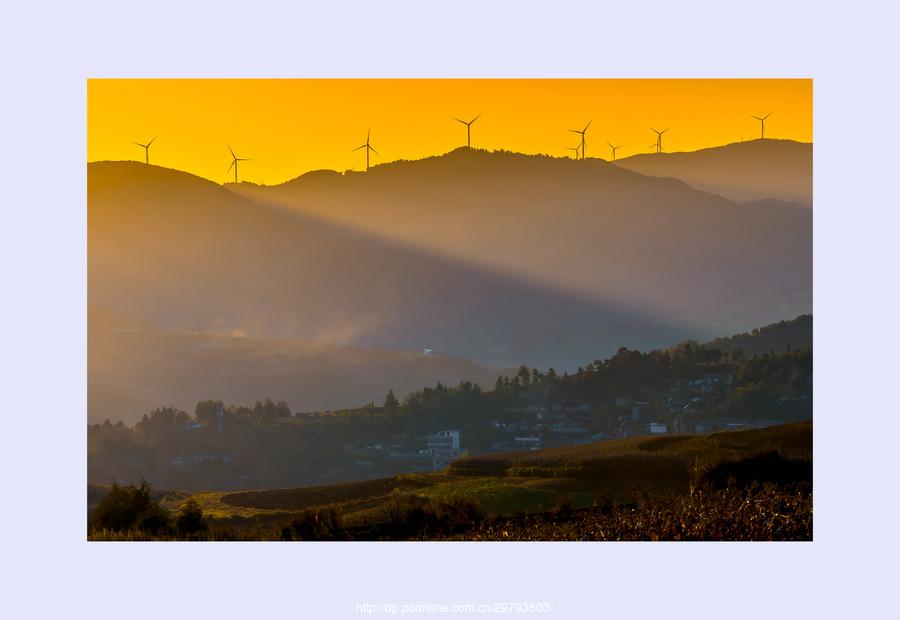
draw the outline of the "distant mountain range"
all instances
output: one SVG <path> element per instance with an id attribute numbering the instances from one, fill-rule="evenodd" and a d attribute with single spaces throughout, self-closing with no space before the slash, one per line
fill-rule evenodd
<path id="1" fill-rule="evenodd" d="M 786 140 L 766 139 L 742 142 L 688 152 L 634 155 L 614 162 L 621 167 L 650 176 L 677 178 L 698 189 L 715 193 L 738 202 L 747 202 L 767 199 L 797 203 L 807 207 L 813 207 L 812 144 Z"/>
<path id="2" fill-rule="evenodd" d="M 132 162 L 96 162 L 88 165 L 88 262 L 90 419 L 127 418 L 168 402 L 189 408 L 199 398 L 215 397 L 245 403 L 268 396 L 287 400 L 294 409 L 333 409 L 381 399 L 389 387 L 401 393 L 439 381 L 491 383 L 501 369 L 524 364 L 567 371 L 625 346 L 644 350 L 741 331 L 811 311 L 811 210 L 772 199 L 746 206 L 691 187 L 682 181 L 642 175 L 601 160 L 574 160 L 460 149 L 439 157 L 377 166 L 366 173 L 313 172 L 280 186 L 219 185 L 183 172 Z"/>

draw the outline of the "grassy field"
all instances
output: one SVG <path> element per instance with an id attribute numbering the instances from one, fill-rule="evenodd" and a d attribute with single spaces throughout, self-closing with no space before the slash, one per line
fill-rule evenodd
<path id="1" fill-rule="evenodd" d="M 733 504 L 756 506 L 760 511 L 752 523 L 762 523 L 770 507 L 770 520 L 777 520 L 779 514 L 793 514 L 790 538 L 804 538 L 796 532 L 811 532 L 812 422 L 803 422 L 770 428 L 705 435 L 668 435 L 661 437 L 638 437 L 571 447 L 466 458 L 454 462 L 444 473 L 404 474 L 390 478 L 325 486 L 236 492 L 170 493 L 163 496 L 159 504 L 175 513 L 186 500 L 193 499 L 211 521 L 211 538 L 279 538 L 288 523 L 325 511 L 338 515 L 346 536 L 353 538 L 422 537 L 422 532 L 395 531 L 382 537 L 378 527 L 423 511 L 441 511 L 441 506 L 472 506 L 479 514 L 478 522 L 463 532 L 433 532 L 435 538 L 509 539 L 557 538 L 642 538 L 685 538 L 721 535 L 737 536 L 738 531 L 700 523 L 685 531 L 666 529 L 664 522 L 688 524 L 700 514 L 715 514 L 715 492 L 732 494 L 720 498 L 723 511 Z M 625 516 L 650 505 L 646 502 L 656 503 L 641 520 L 644 530 L 625 526 L 635 520 Z M 622 536 L 599 536 L 617 530 Z M 760 536 L 769 530 L 755 529 Z"/>

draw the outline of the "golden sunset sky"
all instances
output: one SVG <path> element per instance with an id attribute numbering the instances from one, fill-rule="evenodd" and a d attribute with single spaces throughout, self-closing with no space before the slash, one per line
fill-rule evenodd
<path id="1" fill-rule="evenodd" d="M 472 147 L 569 157 L 581 138 L 567 129 L 579 129 L 592 120 L 587 136 L 587 157 L 611 158 L 608 141 L 621 146 L 618 158 L 649 151 L 656 135 L 649 128 L 671 129 L 662 139 L 665 151 L 688 151 L 759 137 L 759 122 L 750 117 L 772 113 L 766 124 L 766 137 L 812 142 L 812 79 L 724 79 L 548 80 L 458 79 L 436 80 L 376 79 L 310 80 L 92 79 L 88 81 L 87 160 L 143 160 L 145 150 L 131 143 L 157 138 L 150 151 L 150 163 L 187 171 L 217 182 L 234 180 L 227 172 L 231 159 L 226 143 L 241 157 L 253 160 L 241 164 L 240 179 L 275 185 L 315 169 L 365 169 L 365 151 L 350 152 L 365 142 L 367 129 L 372 130 L 372 165 L 400 159 L 417 159 L 449 151 L 466 143 L 466 127 L 452 119 L 483 115 L 472 127 Z"/>

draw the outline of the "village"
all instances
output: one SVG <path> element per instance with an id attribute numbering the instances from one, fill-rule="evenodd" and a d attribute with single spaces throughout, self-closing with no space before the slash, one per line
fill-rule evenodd
<path id="1" fill-rule="evenodd" d="M 389 440 L 345 444 L 343 453 L 321 476 L 323 482 L 403 473 L 434 472 L 443 470 L 455 459 L 466 456 L 580 445 L 621 438 L 673 434 L 702 434 L 764 427 L 783 423 L 783 419 L 745 420 L 722 415 L 732 389 L 731 373 L 710 373 L 693 380 L 677 381 L 665 386 L 643 388 L 637 394 L 617 396 L 612 403 L 570 402 L 548 402 L 538 394 L 522 395 L 521 405 L 504 409 L 502 415 L 483 422 L 485 428 L 443 429 L 420 435 L 402 433 L 392 436 Z M 480 441 L 474 442 L 466 435 L 477 435 Z"/>
<path id="2" fill-rule="evenodd" d="M 490 392 L 464 380 L 452 388 L 439 384 L 404 395 L 402 403 L 390 390 L 380 406 L 372 402 L 349 410 L 293 412 L 286 402 L 267 399 L 248 408 L 211 400 L 198 402 L 194 416 L 172 408 L 156 409 L 132 428 L 107 422 L 90 427 L 89 473 L 95 478 L 129 480 L 149 476 L 171 488 L 211 488 L 242 489 L 294 485 L 315 486 L 384 478 L 407 473 L 442 472 L 459 458 L 585 445 L 631 437 L 704 434 L 764 427 L 810 418 L 812 408 L 810 350 L 786 351 L 724 362 L 716 350 L 709 354 L 686 345 L 669 352 L 640 353 L 622 349 L 613 357 L 570 375 L 521 367 L 515 375 L 500 375 Z"/>

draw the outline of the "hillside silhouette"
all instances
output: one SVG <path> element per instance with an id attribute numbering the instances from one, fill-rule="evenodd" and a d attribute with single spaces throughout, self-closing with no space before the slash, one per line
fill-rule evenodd
<path id="1" fill-rule="evenodd" d="M 809 209 L 768 200 L 749 207 L 694 188 L 677 179 L 650 177 L 601 160 L 589 159 L 584 161 L 461 148 L 442 156 L 378 165 L 366 173 L 310 172 L 279 186 L 228 185 L 231 190 L 261 203 L 320 218 L 459 260 L 464 260 L 573 292 L 577 296 L 619 305 L 665 319 L 666 323 L 711 336 L 740 331 L 811 311 L 811 214 Z"/>
<path id="2" fill-rule="evenodd" d="M 635 155 L 619 159 L 615 163 L 623 168 L 651 176 L 677 178 L 698 189 L 715 193 L 738 202 L 747 202 L 768 199 L 798 203 L 806 207 L 812 207 L 813 198 L 812 193 L 812 144 L 788 140 L 767 139 L 742 142 L 688 152 Z"/>
<path id="3" fill-rule="evenodd" d="M 766 354 L 774 351 L 779 352 L 788 349 L 798 350 L 813 345 L 813 318 L 811 314 L 799 316 L 791 320 L 787 320 L 754 329 L 748 332 L 727 337 L 721 337 L 704 344 L 705 349 L 718 349 L 726 353 L 730 353 L 739 350 L 749 357 Z"/>

